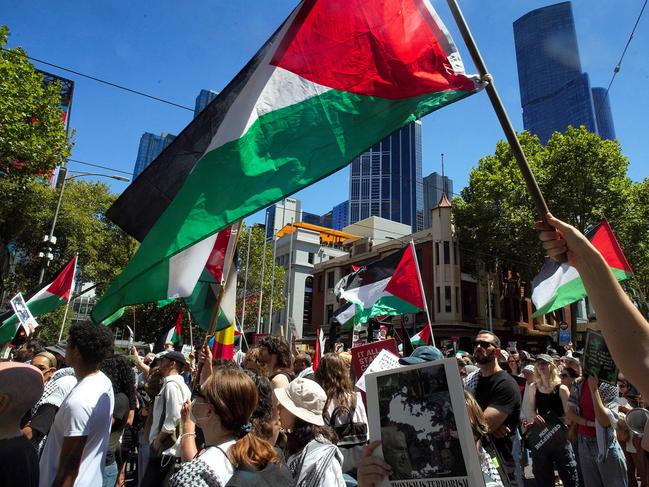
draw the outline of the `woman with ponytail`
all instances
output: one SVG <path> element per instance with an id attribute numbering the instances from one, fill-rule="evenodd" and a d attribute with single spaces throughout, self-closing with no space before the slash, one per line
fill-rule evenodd
<path id="1" fill-rule="evenodd" d="M 239 369 L 222 367 L 215 369 L 213 373 L 202 385 L 189 409 L 190 419 L 184 421 L 181 442 L 184 461 L 192 452 L 196 452 L 193 459 L 182 464 L 179 471 L 170 478 L 169 486 L 174 487 L 205 486 L 212 487 L 255 485 L 261 486 L 288 485 L 292 478 L 287 469 L 281 465 L 278 455 L 271 444 L 258 436 L 252 430 L 251 417 L 258 403 L 258 393 L 256 385 L 246 373 Z M 195 444 L 195 424 L 200 427 L 205 438 L 205 448 L 199 452 Z"/>

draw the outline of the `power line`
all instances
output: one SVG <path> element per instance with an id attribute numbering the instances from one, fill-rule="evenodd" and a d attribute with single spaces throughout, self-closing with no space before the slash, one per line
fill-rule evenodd
<path id="1" fill-rule="evenodd" d="M 613 74 L 607 88 L 604 96 L 603 101 L 605 101 L 608 97 L 609 92 L 614 80 L 621 69 L 621 65 L 628 48 L 633 37 L 636 29 L 647 5 L 648 1 L 649 0 L 645 0 L 631 32 L 618 62 L 613 70 Z M 605 103 L 601 103 L 596 113 L 596 121 L 599 116 L 599 114 L 604 104 Z"/>
<path id="2" fill-rule="evenodd" d="M 192 112 L 195 110 L 188 107 L 168 100 L 120 85 L 97 77 L 86 74 L 45 61 L 33 57 L 21 52 L 4 48 L 1 49 L 4 51 L 16 55 L 22 56 L 32 61 L 47 65 L 94 81 L 138 95 Z"/>
<path id="3" fill-rule="evenodd" d="M 111 171 L 129 175 L 133 175 L 131 174 L 133 173 L 121 170 L 120 170 L 107 166 L 96 164 L 91 163 L 73 159 L 68 159 L 68 162 L 90 166 L 98 168 L 110 170 Z"/>

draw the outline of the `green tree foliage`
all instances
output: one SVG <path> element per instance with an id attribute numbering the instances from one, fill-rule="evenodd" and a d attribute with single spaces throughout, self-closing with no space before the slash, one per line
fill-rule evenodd
<path id="1" fill-rule="evenodd" d="M 0 50 L 0 171 L 16 177 L 46 174 L 65 161 L 71 151 L 62 121 L 62 111 L 60 107 L 60 88 L 57 83 L 44 87 L 43 76 L 34 69 L 21 48 L 6 51 Z M 0 26 L 0 49 L 6 45 L 9 33 L 7 26 Z"/>
<path id="2" fill-rule="evenodd" d="M 537 137 L 526 132 L 519 134 L 519 138 L 548 205 L 553 214 L 584 231 L 606 217 L 617 234 L 622 247 L 633 266 L 646 268 L 648 239 L 646 220 L 649 209 L 647 198 L 647 182 L 635 185 L 627 176 L 628 161 L 616 141 L 603 140 L 583 127 L 578 129 L 570 127 L 565 134 L 555 133 L 545 147 L 540 144 Z M 492 268 L 496 262 L 513 265 L 527 281 L 536 274 L 542 265 L 544 254 L 532 226 L 538 217 L 508 143 L 500 141 L 494 154 L 483 157 L 471 172 L 468 185 L 454 201 L 453 215 L 462 244 L 468 253 Z"/>
<path id="3" fill-rule="evenodd" d="M 55 232 L 58 241 L 54 247 L 54 259 L 45 276 L 45 282 L 51 280 L 56 272 L 77 253 L 79 257 L 79 279 L 83 282 L 92 282 L 97 284 L 96 292 L 101 293 L 124 267 L 134 252 L 137 243 L 104 217 L 105 212 L 115 199 L 106 183 L 79 181 L 73 179 L 67 182 Z M 0 294 L 5 291 L 10 296 L 17 292 L 26 292 L 36 287 L 41 263 L 37 253 L 41 250 L 42 237 L 49 232 L 58 195 L 50 186 L 33 179 L 0 177 L 0 284 Z M 52 313 L 52 319 L 48 316 L 39 319 L 40 325 L 52 323 L 59 332 L 62 317 L 55 317 L 56 313 Z M 11 255 L 17 256 L 14 272 L 9 274 L 8 263 Z"/>
<path id="4" fill-rule="evenodd" d="M 265 232 L 263 226 L 244 227 L 238 241 L 239 271 L 237 305 L 237 317 L 241 318 L 242 306 L 245 301 L 245 317 L 244 330 L 255 330 L 257 325 L 259 300 L 261 285 L 262 266 Z M 270 309 L 270 298 L 272 289 L 272 303 L 273 313 L 285 308 L 286 302 L 285 286 L 286 280 L 286 272 L 284 268 L 274 264 L 272 257 L 272 242 L 270 241 L 266 244 L 264 279 L 263 278 L 262 320 L 268 327 L 268 317 Z M 246 273 L 247 246 L 251 228 L 252 228 L 246 292 L 244 302 L 244 284 Z"/>

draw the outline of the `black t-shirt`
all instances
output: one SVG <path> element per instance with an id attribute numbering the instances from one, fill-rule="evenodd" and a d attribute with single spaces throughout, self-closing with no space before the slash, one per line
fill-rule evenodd
<path id="1" fill-rule="evenodd" d="M 521 407 L 521 398 L 518 385 L 515 379 L 507 372 L 503 370 L 487 377 L 480 377 L 475 392 L 475 398 L 484 412 L 490 406 L 508 415 L 504 423 L 511 431 L 510 435 L 504 438 L 493 438 L 494 444 L 500 453 L 507 471 L 513 473 L 514 466 L 513 447 L 512 436 L 518 425 Z"/>
<path id="2" fill-rule="evenodd" d="M 31 443 L 23 434 L 13 438 L 0 440 L 0 485 L 4 487 L 38 487 L 39 481 L 39 464 L 37 452 Z"/>
<path id="3" fill-rule="evenodd" d="M 48 434 L 53 423 L 57 412 L 59 408 L 57 406 L 50 404 L 44 404 L 40 406 L 32 417 L 30 423 L 32 430 L 32 443 L 37 450 L 40 443 L 44 436 Z"/>
<path id="4" fill-rule="evenodd" d="M 129 403 L 128 396 L 122 392 L 115 394 L 114 401 L 113 417 L 115 421 L 112 426 L 109 438 L 109 442 L 105 465 L 110 465 L 115 462 L 115 454 L 116 450 L 119 446 L 119 440 L 125 427 L 129 412 Z"/>

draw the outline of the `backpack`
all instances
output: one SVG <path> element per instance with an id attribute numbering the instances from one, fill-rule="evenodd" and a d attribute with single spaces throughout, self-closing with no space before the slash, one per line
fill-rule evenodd
<path id="1" fill-rule="evenodd" d="M 336 445 L 340 448 L 352 448 L 352 447 L 366 444 L 368 440 L 368 428 L 366 423 L 353 422 L 354 412 L 346 406 L 340 405 L 335 407 L 329 418 L 324 417 L 326 424 L 332 428 L 336 433 L 339 439 Z"/>

